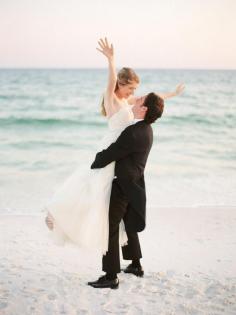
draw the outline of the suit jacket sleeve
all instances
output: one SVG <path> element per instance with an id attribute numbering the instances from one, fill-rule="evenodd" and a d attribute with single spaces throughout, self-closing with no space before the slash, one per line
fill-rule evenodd
<path id="1" fill-rule="evenodd" d="M 133 133 L 133 126 L 129 126 L 123 131 L 116 141 L 116 142 L 112 143 L 108 148 L 102 151 L 97 153 L 94 161 L 91 166 L 92 169 L 97 168 L 102 168 L 104 167 L 113 161 L 117 161 L 136 151 L 138 147 L 137 146 L 137 142 L 135 137 Z"/>

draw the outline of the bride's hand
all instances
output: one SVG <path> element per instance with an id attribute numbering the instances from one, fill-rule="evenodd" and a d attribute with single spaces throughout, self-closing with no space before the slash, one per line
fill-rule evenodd
<path id="1" fill-rule="evenodd" d="M 109 44 L 107 39 L 105 36 L 105 39 L 103 39 L 101 38 L 98 42 L 98 43 L 100 47 L 101 48 L 95 48 L 103 54 L 109 59 L 112 59 L 114 56 L 114 51 L 112 43 L 109 47 Z"/>
<path id="2" fill-rule="evenodd" d="M 183 90 L 184 92 L 185 86 L 184 84 L 178 84 L 176 87 L 175 92 L 174 92 L 176 96 L 182 94 Z"/>

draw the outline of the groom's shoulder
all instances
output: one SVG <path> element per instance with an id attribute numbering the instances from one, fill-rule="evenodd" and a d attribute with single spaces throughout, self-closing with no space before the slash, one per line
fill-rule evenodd
<path id="1" fill-rule="evenodd" d="M 142 137 L 147 134 L 152 133 L 152 129 L 150 125 L 144 121 L 140 121 L 127 127 L 125 129 L 122 133 L 124 135 L 137 138 L 138 137 Z"/>
<path id="2" fill-rule="evenodd" d="M 126 127 L 124 131 L 129 132 L 137 130 L 146 129 L 152 129 L 150 124 L 146 123 L 143 119 L 142 121 L 140 121 L 136 123 L 132 124 L 127 127 Z"/>
<path id="3" fill-rule="evenodd" d="M 145 130 L 152 130 L 152 129 L 151 125 L 144 120 L 143 120 L 141 121 L 140 121 L 133 125 L 134 127 L 134 129 L 138 130 L 142 130 L 142 132 Z"/>

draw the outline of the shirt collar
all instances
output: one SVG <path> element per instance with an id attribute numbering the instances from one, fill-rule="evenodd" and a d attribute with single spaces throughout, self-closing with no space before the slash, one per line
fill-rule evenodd
<path id="1" fill-rule="evenodd" d="M 133 120 L 133 124 L 134 124 L 140 121 L 143 121 L 145 119 L 135 119 Z"/>

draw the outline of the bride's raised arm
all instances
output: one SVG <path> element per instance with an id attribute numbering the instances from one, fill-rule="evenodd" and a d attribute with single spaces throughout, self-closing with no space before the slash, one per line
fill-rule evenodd
<path id="1" fill-rule="evenodd" d="M 176 90 L 172 92 L 162 93 L 155 93 L 164 100 L 169 99 L 167 98 L 171 98 L 179 95 L 183 93 L 181 92 L 183 92 L 185 87 L 184 84 L 178 84 L 175 89 Z"/>
<path id="2" fill-rule="evenodd" d="M 156 94 L 164 100 L 180 95 L 184 91 L 185 87 L 184 84 L 178 84 L 175 89 L 175 90 L 171 92 L 161 93 L 158 92 L 154 94 Z M 140 100 L 146 96 L 144 95 L 145 96 L 138 97 L 130 96 L 128 100 L 128 103 L 132 105 L 133 104 L 138 100 Z"/>
<path id="3" fill-rule="evenodd" d="M 99 44 L 100 48 L 95 48 L 107 57 L 108 61 L 109 71 L 107 88 L 104 97 L 104 105 L 106 113 L 108 117 L 112 115 L 117 109 L 114 107 L 116 107 L 113 101 L 117 80 L 117 76 L 115 66 L 114 55 L 114 51 L 113 44 L 109 45 L 107 38 L 103 39 L 102 38 L 98 41 L 98 46 Z"/>

